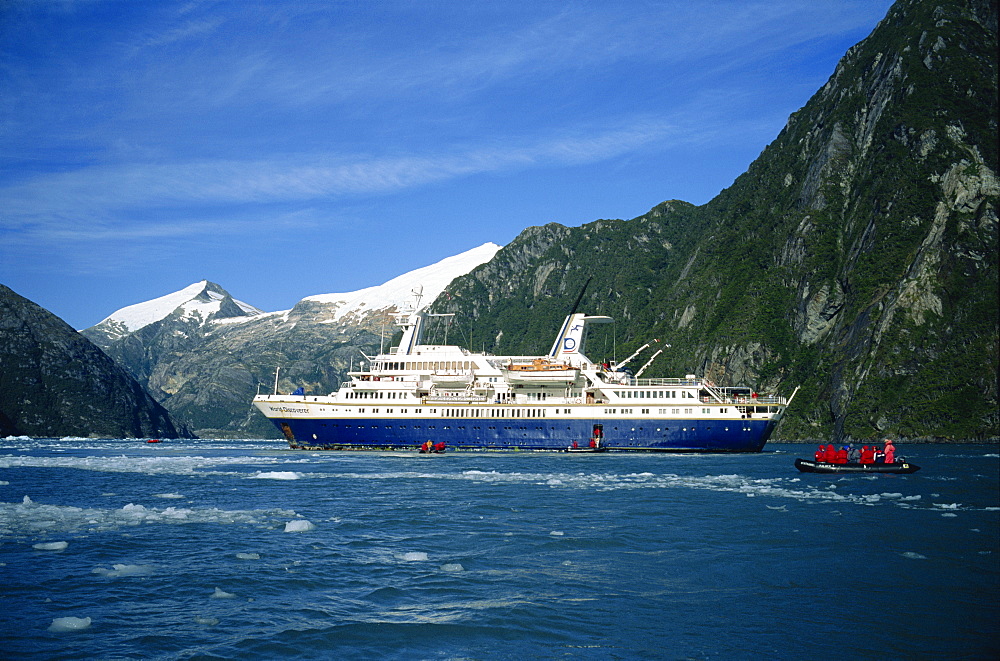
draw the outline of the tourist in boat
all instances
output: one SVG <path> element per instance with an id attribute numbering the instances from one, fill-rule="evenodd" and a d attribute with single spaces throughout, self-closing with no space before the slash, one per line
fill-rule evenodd
<path id="1" fill-rule="evenodd" d="M 590 439 L 589 447 L 593 449 L 596 449 L 597 445 L 597 441 L 594 437 Z"/>
<path id="2" fill-rule="evenodd" d="M 848 451 L 847 446 L 843 446 L 836 452 L 836 459 L 835 463 L 840 464 L 848 464 Z"/>
<path id="3" fill-rule="evenodd" d="M 825 455 L 826 451 L 824 445 L 819 445 L 818 449 L 814 454 L 814 458 L 816 462 L 825 462 Z"/>
<path id="4" fill-rule="evenodd" d="M 836 463 L 836 455 L 837 453 L 835 448 L 832 444 L 828 444 L 826 448 L 824 455 L 824 463 Z"/>
<path id="5" fill-rule="evenodd" d="M 445 442 L 439 441 L 438 443 L 434 444 L 433 449 L 434 447 L 434 452 L 441 453 L 445 452 L 446 446 Z"/>
<path id="6" fill-rule="evenodd" d="M 862 449 L 860 459 L 860 463 L 866 465 L 874 463 L 874 447 L 870 447 L 866 445 Z"/>
<path id="7" fill-rule="evenodd" d="M 853 443 L 849 443 L 847 451 L 847 463 L 859 463 L 860 457 L 860 449 L 853 445 Z"/>
<path id="8" fill-rule="evenodd" d="M 895 448 L 891 440 L 892 439 L 886 439 L 884 449 L 884 463 L 894 463 L 895 453 Z"/>
<path id="9" fill-rule="evenodd" d="M 578 442 L 575 440 L 573 440 L 572 444 L 572 448 L 574 449 L 578 449 Z"/>
<path id="10" fill-rule="evenodd" d="M 876 445 L 874 448 L 874 463 L 883 463 L 885 456 L 884 451 Z"/>

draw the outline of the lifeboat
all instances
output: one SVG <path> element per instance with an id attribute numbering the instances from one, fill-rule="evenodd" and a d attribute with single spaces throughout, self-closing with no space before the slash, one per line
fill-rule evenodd
<path id="1" fill-rule="evenodd" d="M 534 359 L 529 363 L 510 363 L 501 369 L 507 381 L 511 383 L 540 384 L 570 383 L 575 381 L 579 374 L 580 370 L 565 363 L 556 363 L 546 359 Z"/>

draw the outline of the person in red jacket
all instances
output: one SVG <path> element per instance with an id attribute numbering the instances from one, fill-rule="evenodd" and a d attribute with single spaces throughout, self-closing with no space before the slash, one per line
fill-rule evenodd
<path id="1" fill-rule="evenodd" d="M 825 458 L 825 448 L 823 445 L 819 445 L 818 450 L 814 454 L 814 458 L 816 462 L 824 462 Z"/>
<path id="2" fill-rule="evenodd" d="M 836 459 L 835 463 L 840 464 L 844 464 L 848 463 L 848 451 L 845 445 L 844 447 L 836 451 Z"/>
<path id="3" fill-rule="evenodd" d="M 870 464 L 874 463 L 874 449 L 867 446 L 863 446 L 860 459 L 860 464 Z"/>
<path id="4" fill-rule="evenodd" d="M 884 454 L 885 456 L 884 463 L 894 463 L 895 448 L 891 439 L 885 439 Z"/>
<path id="5" fill-rule="evenodd" d="M 825 463 L 836 463 L 836 459 L 837 453 L 835 447 L 831 444 L 829 444 L 826 449 L 824 459 Z"/>

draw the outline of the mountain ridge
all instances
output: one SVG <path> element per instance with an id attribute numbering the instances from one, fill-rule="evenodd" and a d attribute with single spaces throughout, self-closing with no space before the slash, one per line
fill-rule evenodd
<path id="1" fill-rule="evenodd" d="M 186 431 L 175 427 L 167 411 L 159 404 L 123 369 L 97 347 L 56 316 L 0 284 L 0 436 L 15 435 L 50 436 L 165 437 L 187 436 Z"/>
<path id="2" fill-rule="evenodd" d="M 382 284 L 352 292 L 314 295 L 303 298 L 288 310 L 256 314 L 204 315 L 172 293 L 151 301 L 169 300 L 177 306 L 166 314 L 155 304 L 161 318 L 126 334 L 116 334 L 116 327 L 99 325 L 81 331 L 123 366 L 159 401 L 200 436 L 275 436 L 274 426 L 251 410 L 250 401 L 259 389 L 273 387 L 275 369 L 281 367 L 278 387 L 288 392 L 300 386 L 312 392 L 329 392 L 338 387 L 343 375 L 360 357 L 358 351 L 375 352 L 384 340 L 384 328 L 392 328 L 391 315 L 419 291 L 431 301 L 457 276 L 489 260 L 500 248 L 496 244 L 488 243 L 395 277 Z M 233 300 L 222 287 L 209 283 L 220 301 Z M 191 286 L 180 292 L 195 293 Z"/>
<path id="3" fill-rule="evenodd" d="M 526 229 L 485 268 L 457 280 L 433 309 L 468 316 L 475 336 L 496 339 L 487 349 L 501 354 L 543 351 L 549 328 L 565 314 L 567 295 L 594 276 L 581 309 L 614 317 L 625 325 L 612 340 L 624 354 L 655 336 L 673 344 L 649 374 L 668 376 L 698 371 L 724 385 L 743 383 L 763 392 L 804 386 L 776 433 L 776 438 L 872 438 L 890 434 L 906 437 L 998 438 L 997 389 L 997 201 L 996 2 L 898 1 L 870 36 L 849 50 L 829 79 L 734 183 L 702 207 L 671 200 L 632 220 L 598 220 L 576 228 L 549 225 Z"/>

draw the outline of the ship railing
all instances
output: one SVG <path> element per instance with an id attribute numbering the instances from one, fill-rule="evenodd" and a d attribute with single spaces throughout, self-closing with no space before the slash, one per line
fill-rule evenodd
<path id="1" fill-rule="evenodd" d="M 490 397 L 478 395 L 461 395 L 457 396 L 439 395 L 432 395 L 422 398 L 423 403 L 447 403 L 451 404 L 484 403 L 490 401 Z"/>
<path id="2" fill-rule="evenodd" d="M 682 378 L 633 378 L 634 385 L 647 386 L 672 386 L 701 385 L 702 380 L 696 378 L 692 379 Z"/>
<path id="3" fill-rule="evenodd" d="M 740 405 L 749 405 L 751 406 L 759 404 L 786 405 L 787 398 L 780 396 L 772 396 L 758 395 L 757 397 L 745 396 L 727 397 L 725 403 L 732 403 Z M 706 401 L 710 401 L 708 398 L 702 398 Z"/>

